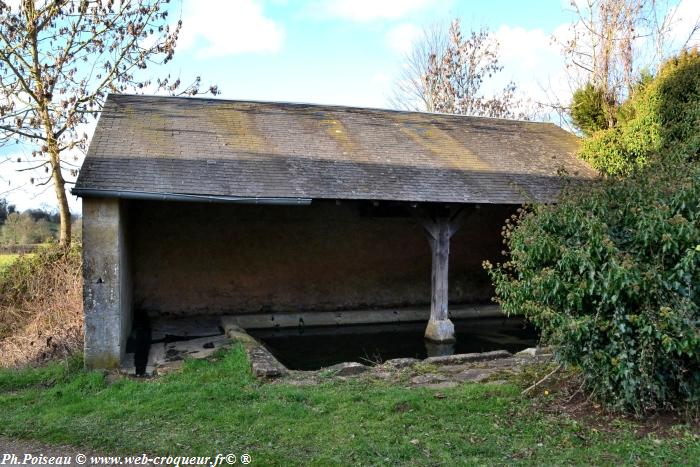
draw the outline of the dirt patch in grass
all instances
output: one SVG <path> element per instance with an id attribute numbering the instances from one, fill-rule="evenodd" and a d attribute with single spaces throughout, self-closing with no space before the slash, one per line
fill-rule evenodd
<path id="1" fill-rule="evenodd" d="M 683 411 L 678 412 L 668 411 L 662 411 L 644 416 L 635 416 L 623 414 L 611 410 L 595 400 L 585 391 L 582 377 L 577 371 L 565 371 L 548 380 L 535 390 L 533 396 L 533 404 L 539 410 L 550 415 L 565 416 L 584 426 L 588 429 L 602 432 L 614 433 L 623 428 L 632 431 L 639 439 L 650 437 L 658 439 L 665 439 L 677 436 L 680 425 L 700 441 L 700 418 L 697 412 Z M 545 368 L 540 368 L 537 372 L 544 372 Z"/>

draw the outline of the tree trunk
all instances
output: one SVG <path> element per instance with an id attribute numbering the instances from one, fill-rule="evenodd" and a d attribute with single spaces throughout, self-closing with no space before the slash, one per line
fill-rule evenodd
<path id="1" fill-rule="evenodd" d="M 34 79 L 36 87 L 34 94 L 39 110 L 45 132 L 47 149 L 49 156 L 49 161 L 52 171 L 51 176 L 59 208 L 60 222 L 60 234 L 59 241 L 62 246 L 68 246 L 71 242 L 71 216 L 65 189 L 65 181 L 61 172 L 59 144 L 54 133 L 53 121 L 49 109 L 51 98 L 50 92 L 46 92 L 42 75 L 42 69 L 39 57 L 36 24 L 37 18 L 35 8 L 35 0 L 28 0 L 23 2 L 28 26 L 27 36 L 31 42 L 32 62 L 32 67 L 30 71 Z"/>
<path id="2" fill-rule="evenodd" d="M 60 245 L 65 246 L 69 246 L 71 242 L 71 215 L 66 193 L 65 188 L 65 181 L 61 173 L 60 154 L 58 143 L 53 134 L 53 125 L 46 105 L 44 105 L 41 113 L 44 119 L 44 125 L 47 137 L 47 147 L 51 169 L 51 180 L 53 183 L 59 210 L 60 221 L 59 240 Z"/>
<path id="3" fill-rule="evenodd" d="M 58 203 L 60 219 L 60 244 L 67 247 L 71 242 L 71 215 L 66 193 L 65 188 L 65 182 L 60 169 L 60 160 L 57 149 L 54 147 L 50 152 L 52 171 L 52 178 L 54 185 L 55 192 Z"/>
<path id="4" fill-rule="evenodd" d="M 49 156 L 49 163 L 51 167 L 51 180 L 53 183 L 59 210 L 60 221 L 59 240 L 60 245 L 65 246 L 69 246 L 71 242 L 71 215 L 65 190 L 65 181 L 61 172 L 61 163 L 59 145 L 53 132 L 53 123 L 48 108 L 48 103 L 44 101 L 40 103 L 40 114 L 42 118 L 45 131 L 47 151 Z M 38 85 L 39 95 L 44 95 L 43 87 Z"/>

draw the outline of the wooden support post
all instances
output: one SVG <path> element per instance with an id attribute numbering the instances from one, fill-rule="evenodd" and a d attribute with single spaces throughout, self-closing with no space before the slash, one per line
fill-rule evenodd
<path id="1" fill-rule="evenodd" d="M 443 215 L 434 218 L 430 216 L 419 216 L 419 220 L 425 229 L 430 244 L 432 256 L 431 291 L 431 315 L 425 333 L 425 339 L 436 342 L 453 342 L 455 338 L 454 326 L 449 317 L 448 306 L 449 287 L 448 282 L 450 238 L 459 228 L 464 218 L 473 210 L 462 208 L 455 212 L 449 211 Z"/>
<path id="2" fill-rule="evenodd" d="M 448 280 L 449 258 L 449 245 L 450 239 L 449 218 L 441 217 L 434 222 L 429 237 L 432 256 L 431 295 L 431 313 L 425 334 L 426 339 L 438 342 L 448 342 L 455 340 L 454 326 L 449 318 L 448 311 Z"/>

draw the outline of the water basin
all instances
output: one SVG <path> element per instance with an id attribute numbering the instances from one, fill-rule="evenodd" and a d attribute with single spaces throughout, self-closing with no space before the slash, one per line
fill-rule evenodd
<path id="1" fill-rule="evenodd" d="M 436 345 L 424 340 L 425 322 L 290 328 L 248 330 L 249 334 L 265 344 L 275 357 L 289 369 L 298 370 L 315 370 L 342 362 L 352 361 L 368 364 L 376 364 L 390 359 L 410 357 L 422 359 L 429 356 L 491 351 L 502 349 L 515 352 L 537 345 L 538 335 L 535 329 L 520 318 L 481 318 L 473 319 L 452 320 L 455 326 L 456 343 L 447 345 Z"/>

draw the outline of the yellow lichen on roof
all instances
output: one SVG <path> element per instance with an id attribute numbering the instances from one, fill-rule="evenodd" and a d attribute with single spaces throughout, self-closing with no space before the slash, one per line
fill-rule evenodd
<path id="1" fill-rule="evenodd" d="M 153 113 L 146 122 L 142 122 L 136 117 L 136 113 L 131 105 L 126 105 L 123 109 L 127 116 L 127 120 L 128 130 L 124 133 L 132 135 L 138 132 L 139 136 L 138 143 L 138 150 L 142 153 L 157 157 L 170 157 L 173 152 L 177 150 L 178 145 L 172 136 L 176 129 L 171 128 L 171 123 L 158 113 Z"/>
<path id="2" fill-rule="evenodd" d="M 462 170 L 485 171 L 493 170 L 490 164 L 480 158 L 461 143 L 448 132 L 443 130 L 436 125 L 423 119 L 397 113 L 392 115 L 393 120 L 397 123 L 400 131 L 426 150 L 431 157 L 437 161 L 454 169 Z"/>
<path id="3" fill-rule="evenodd" d="M 348 152 L 355 152 L 356 148 L 351 139 L 345 126 L 342 122 L 329 115 L 327 117 L 319 119 L 318 123 L 325 131 L 327 135 L 331 137 L 331 139 L 338 143 L 343 151 Z"/>
<path id="4" fill-rule="evenodd" d="M 229 150 L 233 149 L 240 154 L 264 154 L 267 150 L 266 140 L 261 134 L 259 130 L 254 117 L 250 115 L 248 109 L 243 105 L 227 106 L 222 108 L 210 107 L 212 108 L 203 107 L 200 118 L 204 119 L 211 129 L 220 145 Z"/>

